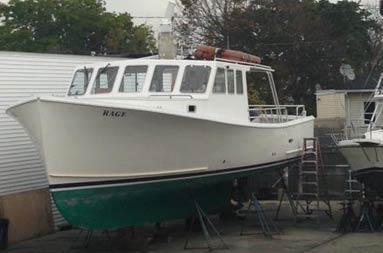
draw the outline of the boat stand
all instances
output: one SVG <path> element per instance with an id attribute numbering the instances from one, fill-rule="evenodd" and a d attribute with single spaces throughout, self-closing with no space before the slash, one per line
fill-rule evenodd
<path id="1" fill-rule="evenodd" d="M 67 253 L 73 251 L 71 250 L 76 250 L 79 248 L 86 249 L 88 248 L 92 238 L 94 234 L 94 231 L 92 230 L 87 230 L 81 229 L 78 235 L 75 240 L 73 240 L 68 250 L 66 251 Z M 113 253 L 112 240 L 108 230 L 105 230 L 101 232 L 106 235 L 106 237 L 108 240 L 109 251 Z M 82 232 L 86 232 L 85 237 L 82 242 L 81 245 L 78 246 L 74 245 L 81 240 L 81 235 L 84 233 Z"/>
<path id="2" fill-rule="evenodd" d="M 359 221 L 355 229 L 356 232 L 360 232 L 364 231 L 371 232 L 375 232 L 378 228 L 379 227 L 376 221 L 374 213 L 374 207 L 373 203 L 368 200 L 364 199 L 365 200 L 362 200 L 361 212 L 360 216 Z"/>
<path id="3" fill-rule="evenodd" d="M 229 248 L 216 228 L 212 222 L 208 217 L 207 215 L 200 206 L 196 200 L 193 200 L 194 204 L 196 213 L 197 213 L 198 219 L 202 228 L 204 237 L 207 244 L 207 247 L 191 247 L 189 246 L 190 238 L 190 234 L 192 230 L 192 226 L 196 223 L 196 218 L 195 216 L 193 217 L 190 225 L 187 232 L 187 238 L 185 242 L 184 247 L 185 250 L 192 249 L 209 249 L 209 251 L 212 251 L 216 249 L 229 249 Z M 213 246 L 212 240 L 211 236 L 209 232 L 209 229 L 217 236 L 221 243 L 221 247 L 217 247 Z"/>
<path id="4" fill-rule="evenodd" d="M 343 213 L 341 218 L 337 225 L 336 232 L 344 233 L 353 232 L 358 223 L 358 219 L 353 209 L 353 200 L 349 200 L 342 203 L 340 204 L 342 205 Z"/>
<path id="5" fill-rule="evenodd" d="M 280 233 L 275 224 L 272 220 L 267 217 L 264 210 L 260 204 L 254 193 L 251 193 L 251 199 L 250 201 L 247 209 L 245 218 L 247 218 L 247 214 L 251 213 L 250 209 L 252 208 L 250 207 L 254 207 L 254 212 L 261 228 L 261 233 L 267 238 L 272 239 L 272 235 L 274 234 L 278 234 Z M 243 221 L 243 223 L 241 229 L 240 235 L 252 235 L 248 233 L 244 234 L 244 229 L 245 225 Z"/>
<path id="6" fill-rule="evenodd" d="M 288 167 L 283 170 L 278 172 L 280 177 L 273 185 L 272 188 L 274 188 L 279 185 L 281 187 L 278 189 L 282 190 L 281 194 L 280 194 L 278 206 L 275 215 L 274 220 L 278 220 L 279 219 L 279 215 L 281 208 L 283 201 L 284 203 L 285 198 L 287 198 L 290 207 L 293 215 L 295 219 L 297 212 L 297 208 L 295 204 L 291 193 L 289 192 L 288 187 L 284 178 L 288 176 Z"/>

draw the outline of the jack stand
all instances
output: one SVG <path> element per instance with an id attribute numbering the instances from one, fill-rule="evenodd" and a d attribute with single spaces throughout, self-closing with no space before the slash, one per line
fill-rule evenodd
<path id="1" fill-rule="evenodd" d="M 81 229 L 78 235 L 75 240 L 74 239 L 69 248 L 66 252 L 71 252 L 71 251 L 79 248 L 86 249 L 89 247 L 91 240 L 94 234 L 94 231 L 92 230 L 87 230 Z M 113 242 L 112 244 L 112 239 L 108 230 L 105 230 L 101 233 L 105 235 L 108 241 L 109 252 L 113 252 L 113 246 L 112 248 Z M 81 244 L 82 245 L 77 246 L 75 245 L 80 239 L 81 241 L 81 236 L 83 232 L 86 232 L 84 240 Z"/>
<path id="2" fill-rule="evenodd" d="M 353 204 L 352 200 L 348 200 L 347 202 L 342 203 L 343 214 L 338 224 L 337 225 L 336 232 L 344 233 L 353 232 L 358 222 L 358 219 L 354 212 L 353 208 Z"/>
<path id="3" fill-rule="evenodd" d="M 152 236 L 150 240 L 149 239 L 149 243 L 162 242 L 169 242 L 169 234 L 168 229 L 162 226 L 160 222 L 157 222 L 155 225 L 155 231 Z"/>
<path id="4" fill-rule="evenodd" d="M 78 248 L 74 245 L 81 239 L 82 232 L 83 233 L 85 230 L 86 232 L 85 238 L 80 247 L 84 248 L 84 249 L 88 248 L 89 245 L 93 235 L 93 230 L 88 230 L 80 229 L 80 231 L 77 237 L 72 242 L 69 248 L 66 252 L 70 252 L 76 248 Z"/>
<path id="5" fill-rule="evenodd" d="M 297 213 L 297 208 L 294 202 L 291 194 L 288 189 L 288 187 L 285 180 L 285 177 L 288 177 L 288 168 L 286 168 L 282 171 L 279 171 L 280 178 L 274 183 L 272 187 L 274 188 L 275 187 L 278 185 L 280 185 L 282 190 L 282 194 L 280 196 L 279 202 L 275 215 L 274 220 L 278 220 L 279 219 L 279 215 L 283 201 L 284 201 L 285 197 L 287 197 L 291 210 L 295 218 Z"/>
<path id="6" fill-rule="evenodd" d="M 370 232 L 375 232 L 378 226 L 377 225 L 374 217 L 373 208 L 374 208 L 373 204 L 369 201 L 364 199 L 363 201 L 362 199 L 361 213 L 360 218 L 355 230 L 356 232 L 360 232 L 363 227 L 367 227 L 367 230 Z"/>
<path id="7" fill-rule="evenodd" d="M 93 230 L 87 230 L 86 232 L 85 239 L 83 245 L 84 248 L 88 248 L 89 245 L 93 235 Z M 82 229 L 80 232 L 80 236 L 83 231 Z"/>
<path id="8" fill-rule="evenodd" d="M 200 248 L 193 247 L 189 247 L 190 235 L 190 234 L 192 227 L 196 220 L 196 217 L 193 217 L 191 224 L 188 229 L 186 243 L 185 241 L 184 248 L 185 250 L 190 249 L 204 249 L 206 248 L 210 250 L 208 251 L 212 251 L 216 249 L 229 249 L 229 248 L 214 225 L 200 206 L 197 201 L 194 200 L 194 203 L 197 215 L 202 228 L 205 240 L 207 244 L 207 247 L 198 247 Z M 213 246 L 211 237 L 209 231 L 209 227 L 219 239 L 221 241 L 222 247 L 215 247 Z"/>
<path id="9" fill-rule="evenodd" d="M 250 209 L 252 205 L 255 208 L 254 212 L 260 225 L 263 235 L 267 238 L 272 239 L 272 235 L 275 234 L 279 234 L 279 231 L 276 226 L 274 222 L 266 216 L 264 211 L 254 193 L 251 193 L 251 198 L 246 214 L 250 213 Z M 241 229 L 240 235 L 251 235 L 249 234 L 244 234 L 244 224 L 243 222 Z"/>

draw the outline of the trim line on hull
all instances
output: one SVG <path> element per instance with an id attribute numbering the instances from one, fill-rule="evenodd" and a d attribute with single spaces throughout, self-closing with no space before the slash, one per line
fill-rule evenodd
<path id="1" fill-rule="evenodd" d="M 192 168 L 180 170 L 167 171 L 155 172 L 135 173 L 133 174 L 123 174 L 108 176 L 95 174 L 89 175 L 81 175 L 83 174 L 78 175 L 58 174 L 48 174 L 52 177 L 57 177 L 76 178 L 103 178 L 108 177 L 113 178 L 120 177 L 118 178 L 125 177 L 139 177 L 150 176 L 175 174 L 179 175 L 183 175 L 186 173 L 190 174 L 191 171 L 198 172 L 207 171 L 209 167 L 202 167 L 198 168 Z"/>
<path id="2" fill-rule="evenodd" d="M 97 187 L 101 185 L 104 187 L 111 187 L 125 185 L 130 185 L 137 184 L 158 182 L 163 181 L 168 181 L 184 179 L 196 178 L 210 176 L 218 175 L 231 174 L 250 171 L 253 170 L 257 170 L 271 166 L 281 165 L 287 163 L 295 161 L 299 159 L 299 157 L 293 157 L 295 158 L 286 159 L 273 162 L 232 168 L 222 170 L 218 170 L 207 172 L 194 173 L 190 173 L 179 175 L 158 176 L 154 177 L 138 178 L 133 178 L 114 180 L 99 181 L 83 182 L 70 183 L 56 184 L 49 185 L 50 190 L 53 191 L 68 190 L 82 188 L 90 188 Z"/>

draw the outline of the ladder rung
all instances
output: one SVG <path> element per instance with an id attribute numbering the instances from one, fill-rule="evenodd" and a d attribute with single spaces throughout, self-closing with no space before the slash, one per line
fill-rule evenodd
<path id="1" fill-rule="evenodd" d="M 360 190 L 345 190 L 345 192 L 350 192 L 348 193 L 356 192 L 360 193 L 362 191 Z"/>
<path id="2" fill-rule="evenodd" d="M 318 155 L 317 151 L 313 150 L 306 150 L 302 153 L 305 154 L 313 154 Z"/>
<path id="3" fill-rule="evenodd" d="M 318 215 L 316 214 L 298 214 L 295 216 L 299 217 L 306 218 L 318 217 Z"/>
<path id="4" fill-rule="evenodd" d="M 316 160 L 302 160 L 302 163 L 318 163 L 318 161 Z"/>
<path id="5" fill-rule="evenodd" d="M 316 171 L 302 171 L 300 172 L 301 176 L 303 174 L 318 174 L 318 172 Z"/>
<path id="6" fill-rule="evenodd" d="M 316 182 L 301 182 L 302 185 L 318 185 L 318 183 Z"/>
<path id="7" fill-rule="evenodd" d="M 302 196 L 303 195 L 312 196 L 316 196 L 319 194 L 317 193 L 310 193 L 307 192 L 303 193 L 299 193 L 298 195 Z"/>

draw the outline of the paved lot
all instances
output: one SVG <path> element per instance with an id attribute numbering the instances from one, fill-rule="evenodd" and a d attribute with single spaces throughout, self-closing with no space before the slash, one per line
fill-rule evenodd
<path id="1" fill-rule="evenodd" d="M 242 221 L 238 219 L 221 220 L 216 217 L 211 217 L 230 249 L 227 250 L 216 250 L 216 252 L 259 252 L 263 253 L 270 252 L 282 253 L 293 252 L 345 252 L 349 253 L 360 252 L 383 252 L 383 233 L 355 233 L 343 235 L 334 232 L 339 213 L 332 222 L 327 217 L 322 217 L 320 225 L 313 221 L 303 221 L 296 224 L 291 216 L 286 205 L 280 221 L 276 222 L 281 231 L 279 235 L 274 235 L 272 239 L 268 239 L 259 233 L 259 226 L 254 226 L 255 217 L 248 218 L 245 223 L 245 235 L 240 235 Z M 10 246 L 7 252 L 14 253 L 54 253 L 69 252 L 74 253 L 103 252 L 156 252 L 160 253 L 171 252 L 184 252 L 184 246 L 187 236 L 183 222 L 179 221 L 165 224 L 156 237 L 153 237 L 153 227 L 146 227 L 135 230 L 134 234 L 129 230 L 116 231 L 108 233 L 98 232 L 93 235 L 87 248 L 82 247 L 85 241 L 86 233 L 75 230 L 64 231 L 43 237 L 23 242 Z M 202 232 L 193 232 L 190 237 L 190 246 L 197 247 L 206 246 Z M 193 253 L 208 252 L 207 249 L 188 250 Z M 275 204 L 270 204 L 270 208 L 275 210 Z M 218 240 L 214 240 L 215 245 L 220 245 Z M 335 209 L 339 207 L 334 205 Z"/>

